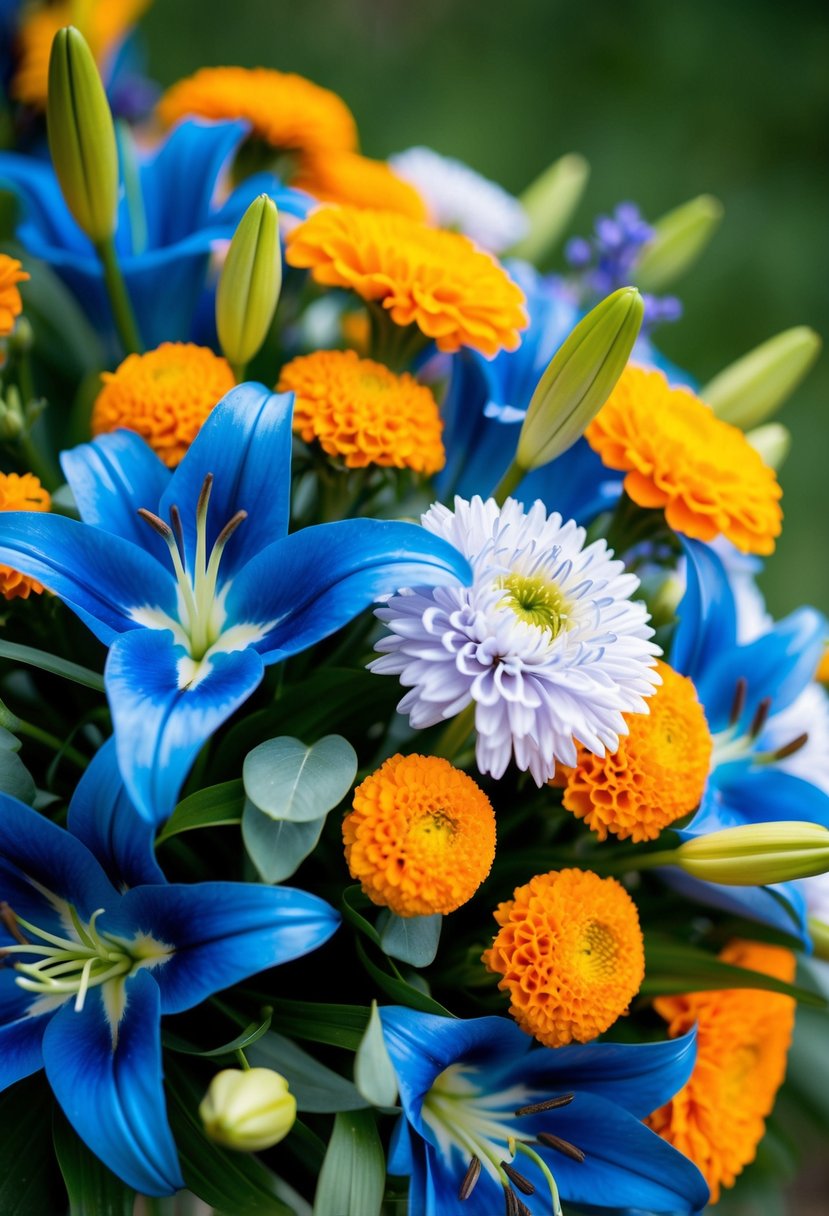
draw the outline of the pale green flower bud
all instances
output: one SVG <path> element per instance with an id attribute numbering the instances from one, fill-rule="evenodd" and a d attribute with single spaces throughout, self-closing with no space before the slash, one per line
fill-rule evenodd
<path id="1" fill-rule="evenodd" d="M 771 422 L 751 430 L 746 433 L 747 440 L 761 456 L 764 462 L 775 471 L 779 470 L 787 457 L 791 447 L 791 434 L 787 427 L 779 423 Z"/>
<path id="2" fill-rule="evenodd" d="M 829 871 L 829 830 L 812 822 L 786 821 L 746 825 L 717 831 L 688 840 L 664 857 L 664 863 L 677 866 L 694 877 L 720 884 L 750 886 L 772 884 L 809 877 Z"/>
<path id="3" fill-rule="evenodd" d="M 810 916 L 807 921 L 809 935 L 812 941 L 814 956 L 824 961 L 829 961 L 829 924 Z"/>
<path id="4" fill-rule="evenodd" d="M 6 387 L 5 398 L 0 398 L 0 441 L 11 441 L 16 439 L 23 433 L 25 425 L 24 413 L 19 392 L 13 384 Z"/>
<path id="5" fill-rule="evenodd" d="M 228 1069 L 221 1071 L 213 1078 L 206 1095 L 198 1109 L 206 1134 L 216 1142 L 233 1149 L 252 1152 L 268 1148 L 282 1140 L 292 1128 L 296 1118 L 296 1100 L 289 1090 L 287 1080 L 280 1074 L 268 1068 L 251 1068 L 247 1070 Z"/>
<path id="6" fill-rule="evenodd" d="M 586 186 L 590 171 L 588 162 L 579 154 L 567 154 L 557 160 L 539 175 L 522 194 L 520 201 L 529 221 L 529 232 L 511 251 L 512 255 L 540 265 L 553 250 L 567 228 Z"/>
<path id="7" fill-rule="evenodd" d="M 96 245 L 110 241 L 116 226 L 118 191 L 118 160 L 112 115 L 94 58 L 86 41 L 78 30 L 70 26 L 59 30 L 53 41 L 49 65 L 47 111 L 48 138 L 52 161 L 67 205 L 79 226 Z"/>
<path id="8" fill-rule="evenodd" d="M 282 272 L 279 239 L 279 220 L 276 204 L 263 193 L 250 204 L 234 233 L 219 280 L 216 299 L 216 320 L 220 345 L 228 361 L 236 368 L 243 368 L 257 353 L 263 344 L 275 312 L 280 292 Z"/>
<path id="9" fill-rule="evenodd" d="M 794 391 L 817 359 L 822 343 L 817 333 L 805 326 L 798 326 L 782 332 L 754 349 L 721 372 L 701 390 L 700 396 L 720 418 L 744 429 L 756 427 L 771 417 Z"/>
<path id="10" fill-rule="evenodd" d="M 700 256 L 714 234 L 722 218 L 723 208 L 719 200 L 709 195 L 701 195 L 670 211 L 654 223 L 655 234 L 645 247 L 634 272 L 637 283 L 646 291 L 660 291 L 682 276 Z"/>
<path id="11" fill-rule="evenodd" d="M 641 326 L 643 315 L 643 299 L 635 287 L 623 287 L 604 299 L 578 323 L 554 356 L 535 389 L 520 434 L 516 456 L 516 464 L 527 471 L 543 466 L 570 448 L 582 435 L 611 393 L 628 361 Z"/>

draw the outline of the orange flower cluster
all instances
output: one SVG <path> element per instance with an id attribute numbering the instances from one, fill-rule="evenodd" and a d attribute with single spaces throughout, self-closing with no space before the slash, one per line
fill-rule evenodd
<path id="1" fill-rule="evenodd" d="M 20 294 L 17 284 L 30 278 L 29 274 L 23 270 L 21 262 L 4 254 L 0 254 L 0 337 L 6 336 L 12 331 L 16 319 L 22 311 L 22 303 Z"/>
<path id="2" fill-rule="evenodd" d="M 305 158 L 297 174 L 292 180 L 293 185 L 306 191 L 322 202 L 395 212 L 420 221 L 427 220 L 427 206 L 416 188 L 398 176 L 385 162 L 371 159 L 358 154 L 345 152 L 316 155 Z"/>
<path id="3" fill-rule="evenodd" d="M 34 474 L 0 473 L 0 511 L 48 511 L 51 506 L 51 497 Z M 7 601 L 17 598 L 27 599 L 31 593 L 41 594 L 44 586 L 34 579 L 4 565 L 0 565 L 0 592 Z"/>

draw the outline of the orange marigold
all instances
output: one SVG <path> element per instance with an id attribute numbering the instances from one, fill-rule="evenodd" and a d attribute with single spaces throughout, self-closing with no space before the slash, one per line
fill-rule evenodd
<path id="1" fill-rule="evenodd" d="M 361 882 L 364 892 L 375 902 L 404 917 L 450 913 L 469 900 L 489 873 L 495 854 L 495 816 L 488 798 L 470 777 L 441 758 L 399 754 L 390 758 L 355 790 L 352 810 L 342 823 L 346 860 L 353 878 Z"/>
<path id="2" fill-rule="evenodd" d="M 354 151 L 357 146 L 357 132 L 354 117 L 344 101 L 336 94 L 299 75 L 261 67 L 252 69 L 233 67 L 206 67 L 173 85 L 159 101 L 158 114 L 164 124 L 171 125 L 182 118 L 193 115 L 215 120 L 244 119 L 251 124 L 253 135 L 277 150 L 302 154 Z"/>
<path id="3" fill-rule="evenodd" d="M 0 473 L 0 511 L 49 511 L 51 504 L 50 495 L 34 474 Z M 44 590 L 43 585 L 32 578 L 4 565 L 0 565 L 0 592 L 7 601 L 17 598 L 27 599 L 31 592 L 38 594 Z"/>
<path id="4" fill-rule="evenodd" d="M 783 1081 L 794 1022 L 795 1000 L 785 995 L 753 989 L 735 989 L 661 998 L 654 1002 L 656 1009 L 668 1023 L 669 1037 L 677 1037 L 697 1026 L 697 1056 L 693 1073 L 684 1088 L 647 1120 L 651 1127 L 698 1166 L 710 1186 L 712 1204 L 718 1200 L 722 1187 L 730 1187 L 746 1165 L 753 1161 L 778 1089 Z M 795 972 L 795 956 L 784 948 L 735 940 L 719 955 L 723 961 L 792 982 Z"/>
<path id="5" fill-rule="evenodd" d="M 322 202 L 391 211 L 425 222 L 428 214 L 426 205 L 416 188 L 398 176 L 388 164 L 353 153 L 327 153 L 306 158 L 292 184 L 306 191 Z"/>
<path id="6" fill-rule="evenodd" d="M 608 1029 L 627 1009 L 644 979 L 644 945 L 636 906 L 624 888 L 613 878 L 602 879 L 590 871 L 566 869 L 537 876 L 515 890 L 513 899 L 500 904 L 493 916 L 501 927 L 482 959 L 490 970 L 502 976 L 498 986 L 510 996 L 510 1011 L 521 1028 L 551 1048 L 577 1041 L 586 1043 Z"/>
<path id="7" fill-rule="evenodd" d="M 7 336 L 12 330 L 16 319 L 22 311 L 22 303 L 20 294 L 17 284 L 30 278 L 29 274 L 23 270 L 21 262 L 4 254 L 0 254 L 0 337 Z"/>
<path id="8" fill-rule="evenodd" d="M 825 684 L 829 684 L 829 646 L 824 651 L 818 664 L 815 674 L 815 679 L 820 682 Z"/>
<path id="9" fill-rule="evenodd" d="M 623 485 L 630 498 L 644 508 L 664 508 L 667 522 L 676 532 L 707 542 L 722 534 L 743 552 L 770 554 L 781 529 L 782 512 L 779 502 L 782 492 L 774 471 L 766 465 L 740 429 L 721 420 L 687 388 L 671 387 L 662 372 L 629 365 L 606 403 L 586 431 L 586 439 L 608 467 L 628 471 Z"/>
<path id="10" fill-rule="evenodd" d="M 94 405 L 91 424 L 93 435 L 123 427 L 138 432 L 168 466 L 173 467 L 180 462 L 208 414 L 224 394 L 234 387 L 235 379 L 227 361 L 206 348 L 192 344 L 167 342 L 143 355 L 133 354 L 127 357 L 114 372 L 102 374 L 103 386 Z"/>
<path id="11" fill-rule="evenodd" d="M 294 229 L 287 237 L 286 259 L 291 266 L 310 269 L 318 284 L 351 288 L 365 300 L 379 302 L 398 326 L 415 325 L 443 351 L 454 352 L 464 345 L 491 357 L 501 349 L 514 350 L 519 344 L 519 331 L 527 325 L 524 295 L 499 263 L 461 234 L 433 229 L 402 215 L 352 207 L 322 207 Z"/>
<path id="12" fill-rule="evenodd" d="M 609 832 L 621 839 L 631 838 L 636 842 L 655 839 L 663 828 L 694 810 L 701 800 L 710 768 L 712 739 L 693 683 L 663 662 L 656 663 L 663 681 L 648 702 L 648 712 L 624 715 L 630 732 L 621 738 L 617 752 L 599 757 L 580 745 L 576 768 L 563 770 L 567 781 L 563 801 L 566 808 L 586 823 L 604 841 Z"/>
<path id="13" fill-rule="evenodd" d="M 326 454 L 341 457 L 349 468 L 358 468 L 372 464 L 410 469 L 430 475 L 440 470 L 446 461 L 441 437 L 442 423 L 434 395 L 407 373 L 396 375 L 383 365 L 357 356 L 354 351 L 322 351 L 295 359 L 283 368 L 277 390 L 296 393 L 292 428 L 307 442 L 318 440 Z"/>

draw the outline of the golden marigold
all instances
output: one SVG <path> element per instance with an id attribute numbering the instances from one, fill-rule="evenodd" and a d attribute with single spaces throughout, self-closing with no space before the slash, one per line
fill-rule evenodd
<path id="1" fill-rule="evenodd" d="M 58 3 L 42 4 L 27 9 L 18 33 L 18 69 L 10 87 L 13 98 L 41 109 L 45 106 L 48 87 L 48 68 L 52 42 L 57 31 L 71 23 L 80 27 L 97 62 L 102 64 L 149 6 L 152 0 L 88 0 L 81 6 L 71 0 L 62 0 Z"/>
<path id="2" fill-rule="evenodd" d="M 450 913 L 469 900 L 489 873 L 495 854 L 495 816 L 488 798 L 470 777 L 441 758 L 399 754 L 390 758 L 355 790 L 352 810 L 342 823 L 346 860 L 353 878 L 361 882 L 364 892 L 376 903 L 388 907 L 400 917 Z"/>
<path id="3" fill-rule="evenodd" d="M 327 153 L 306 158 L 292 184 L 306 191 L 322 202 L 391 211 L 425 222 L 428 214 L 426 205 L 416 188 L 397 175 L 387 163 L 353 153 Z"/>
<path id="4" fill-rule="evenodd" d="M 261 67 L 252 69 L 232 66 L 203 68 L 172 86 L 159 101 L 158 114 L 164 124 L 171 125 L 180 119 L 192 115 L 214 120 L 243 119 L 251 124 L 253 135 L 277 150 L 305 154 L 354 151 L 357 146 L 357 132 L 354 117 L 344 101 L 336 94 L 299 75 Z"/>
<path id="5" fill-rule="evenodd" d="M 464 345 L 492 357 L 502 349 L 514 350 L 519 344 L 519 331 L 527 325 L 524 295 L 498 262 L 460 234 L 433 229 L 399 214 L 351 207 L 322 207 L 294 229 L 287 237 L 286 259 L 291 266 L 310 269 L 319 284 L 352 288 L 365 300 L 379 302 L 398 326 L 415 325 L 443 351 L 454 352 Z"/>
<path id="6" fill-rule="evenodd" d="M 0 254 L 0 337 L 7 336 L 13 329 L 15 320 L 22 310 L 22 302 L 17 284 L 30 278 L 29 274 L 23 270 L 21 262 L 4 254 Z"/>
<path id="7" fill-rule="evenodd" d="M 666 521 L 676 532 L 708 542 L 722 533 L 742 551 L 769 555 L 781 530 L 780 486 L 775 475 L 738 428 L 721 420 L 688 389 L 670 386 L 662 372 L 629 365 L 606 403 L 586 431 L 586 439 L 608 467 L 628 471 L 623 485 L 630 498 L 644 508 L 665 508 Z"/>
<path id="8" fill-rule="evenodd" d="M 644 979 L 644 947 L 636 905 L 615 878 L 602 879 L 590 871 L 566 869 L 537 876 L 515 890 L 513 899 L 500 904 L 493 916 L 501 927 L 482 959 L 489 969 L 503 977 L 497 986 L 510 994 L 510 1011 L 520 1027 L 547 1046 L 556 1047 L 575 1041 L 588 1042 L 608 1029 L 625 1011 Z"/>
<path id="9" fill-rule="evenodd" d="M 829 646 L 826 647 L 820 659 L 815 674 L 815 679 L 820 682 L 825 684 L 829 684 Z"/>
<path id="10" fill-rule="evenodd" d="M 34 474 L 0 473 L 0 511 L 49 511 L 51 504 L 50 495 Z M 17 598 L 27 599 L 31 592 L 39 594 L 44 590 L 43 585 L 32 578 L 4 565 L 0 565 L 0 592 L 7 601 Z"/>
<path id="11" fill-rule="evenodd" d="M 698 1166 L 709 1184 L 712 1204 L 718 1200 L 722 1187 L 730 1187 L 746 1165 L 753 1161 L 778 1089 L 783 1081 L 794 1022 L 795 1000 L 785 995 L 753 989 L 735 989 L 661 998 L 654 1002 L 656 1009 L 668 1023 L 669 1037 L 677 1037 L 697 1026 L 697 1056 L 693 1073 L 684 1088 L 647 1120 L 651 1127 Z M 721 960 L 791 982 L 795 972 L 795 956 L 781 947 L 735 940 L 720 955 Z"/>
<path id="12" fill-rule="evenodd" d="M 589 826 L 604 841 L 609 832 L 621 839 L 631 838 L 636 842 L 655 839 L 662 829 L 695 809 L 702 798 L 710 766 L 712 739 L 693 683 L 663 662 L 656 663 L 663 681 L 648 702 L 648 712 L 625 715 L 630 733 L 621 738 L 617 752 L 599 757 L 580 745 L 576 767 L 563 770 L 567 782 L 563 798 L 564 806 Z"/>
<path id="13" fill-rule="evenodd" d="M 103 386 L 94 404 L 91 423 L 94 435 L 124 427 L 137 432 L 170 468 L 180 462 L 207 416 L 223 395 L 235 386 L 234 376 L 227 361 L 206 348 L 192 344 L 167 342 L 142 355 L 134 354 L 127 357 L 113 373 L 102 373 Z"/>
<path id="14" fill-rule="evenodd" d="M 296 393 L 292 427 L 307 443 L 318 440 L 326 454 L 341 457 L 349 468 L 358 468 L 372 464 L 410 469 L 427 474 L 437 473 L 445 463 L 440 413 L 432 392 L 407 373 L 396 375 L 383 365 L 357 356 L 350 351 L 322 351 L 295 359 L 283 368 L 277 390 Z"/>

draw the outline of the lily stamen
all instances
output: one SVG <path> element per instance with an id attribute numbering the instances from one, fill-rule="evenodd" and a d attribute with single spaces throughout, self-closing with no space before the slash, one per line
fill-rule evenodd
<path id="1" fill-rule="evenodd" d="M 737 679 L 729 717 L 729 726 L 735 726 L 741 718 L 745 705 L 747 690 L 747 679 L 742 676 Z"/>
<path id="2" fill-rule="evenodd" d="M 749 730 L 749 737 L 753 739 L 758 737 L 764 727 L 769 715 L 772 701 L 771 697 L 765 697 L 759 703 Z"/>
<path id="3" fill-rule="evenodd" d="M 575 1093 L 568 1093 L 550 1099 L 529 1105 L 523 1106 L 515 1111 L 516 1117 L 520 1117 L 542 1113 L 569 1105 L 575 1098 Z"/>
<path id="4" fill-rule="evenodd" d="M 473 1155 L 470 1160 L 469 1165 L 458 1192 L 458 1196 L 461 1201 L 467 1200 L 472 1193 L 479 1179 L 481 1172 L 481 1161 L 478 1156 Z"/>
<path id="5" fill-rule="evenodd" d="M 515 1168 L 505 1161 L 501 1161 L 501 1166 L 513 1185 L 524 1194 L 529 1196 L 535 1194 L 535 1186 Z"/>
<path id="6" fill-rule="evenodd" d="M 579 1148 L 568 1141 L 561 1138 L 551 1133 L 543 1132 L 539 1132 L 536 1138 L 538 1142 L 544 1146 L 555 1150 L 572 1160 L 579 1163 L 583 1163 L 586 1158 L 586 1154 Z"/>

